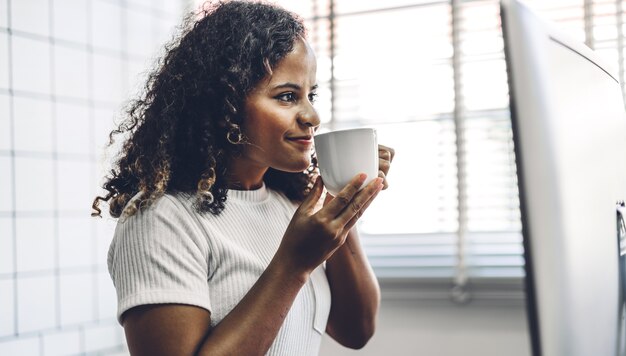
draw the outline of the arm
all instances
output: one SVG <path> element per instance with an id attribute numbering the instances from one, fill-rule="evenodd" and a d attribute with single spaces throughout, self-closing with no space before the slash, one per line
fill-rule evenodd
<path id="1" fill-rule="evenodd" d="M 380 302 L 380 291 L 378 283 L 359 241 L 357 230 L 353 227 L 348 234 L 346 241 L 327 262 L 326 271 L 332 294 L 331 308 L 326 331 L 331 337 L 344 346 L 356 349 L 362 348 L 374 334 L 377 314 Z"/>
<path id="2" fill-rule="evenodd" d="M 363 347 L 374 334 L 377 315 L 380 303 L 380 289 L 376 278 L 360 243 L 357 228 L 353 227 L 347 234 L 346 242 L 339 248 L 327 262 L 326 271 L 332 294 L 331 307 L 326 332 L 343 346 L 357 349 Z M 379 177 L 383 178 L 384 190 L 388 187 L 386 177 L 395 152 L 392 148 L 379 145 Z M 366 204 L 366 209 L 374 198 L 375 194 Z M 326 202 L 330 201 L 333 197 L 327 196 Z"/>
<path id="3" fill-rule="evenodd" d="M 160 304 L 139 306 L 131 309 L 124 314 L 123 324 L 128 342 L 129 350 L 132 355 L 223 355 L 227 354 L 250 355 L 264 355 L 271 345 L 298 292 L 309 277 L 306 273 L 298 273 L 288 270 L 275 258 L 241 302 L 213 329 L 209 331 L 210 313 L 205 309 L 193 306 L 177 304 Z"/>
<path id="4" fill-rule="evenodd" d="M 311 193 L 294 214 L 276 254 L 265 271 L 238 305 L 214 328 L 210 329 L 210 313 L 205 309 L 177 304 L 163 304 L 135 307 L 125 312 L 123 323 L 131 353 L 138 355 L 261 355 L 265 354 L 273 342 L 297 294 L 315 268 L 330 257 L 345 241 L 347 232 L 352 228 L 372 198 L 382 187 L 382 180 L 376 180 L 359 193 L 358 189 L 366 177 L 358 176 L 334 200 L 315 213 L 314 208 L 323 190 L 320 178 L 316 183 Z"/>

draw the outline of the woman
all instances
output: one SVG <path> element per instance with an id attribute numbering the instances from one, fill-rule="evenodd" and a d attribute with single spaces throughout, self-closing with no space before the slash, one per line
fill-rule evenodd
<path id="1" fill-rule="evenodd" d="M 354 224 L 383 187 L 394 151 L 381 145 L 380 177 L 358 192 L 366 177 L 358 175 L 334 198 L 327 196 L 321 209 L 318 204 L 323 192 L 322 180 L 316 177 L 315 160 L 311 157 L 312 136 L 321 122 L 312 104 L 316 95 L 316 61 L 301 21 L 285 10 L 267 4 L 234 1 L 211 6 L 200 20 L 189 18 L 188 28 L 176 43 L 170 46 L 158 70 L 150 76 L 144 97 L 131 105 L 127 119 L 113 134 L 128 135 L 119 158 L 104 185 L 108 195 L 94 199 L 95 215 L 100 215 L 99 201 L 108 202 L 111 216 L 120 217 L 109 252 L 108 265 L 118 296 L 118 321 L 123 325 L 132 355 L 215 355 L 230 354 L 317 355 L 324 331 L 346 347 L 361 348 L 373 334 L 380 295 L 378 284 L 359 243 Z"/>

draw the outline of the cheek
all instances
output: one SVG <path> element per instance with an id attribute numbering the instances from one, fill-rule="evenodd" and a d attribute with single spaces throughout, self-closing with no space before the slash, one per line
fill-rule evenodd
<path id="1" fill-rule="evenodd" d="M 254 144 L 265 145 L 274 145 L 284 138 L 285 133 L 289 130 L 290 124 L 290 118 L 289 114 L 281 110 L 272 110 L 267 107 L 260 108 L 255 106 L 254 110 L 250 110 L 244 121 L 243 129 L 250 142 Z M 270 104 L 265 105 L 270 107 Z"/>

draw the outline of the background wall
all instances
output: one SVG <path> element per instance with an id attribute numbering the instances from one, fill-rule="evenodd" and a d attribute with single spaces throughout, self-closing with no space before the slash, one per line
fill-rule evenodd
<path id="1" fill-rule="evenodd" d="M 459 305 L 446 301 L 431 301 L 404 299 L 383 299 L 379 316 L 376 334 L 362 350 L 346 349 L 328 337 L 324 339 L 320 354 L 326 356 L 342 356 L 346 355 L 375 356 L 385 355 L 394 356 L 455 356 L 460 355 L 473 356 L 530 356 L 530 342 L 527 327 L 524 303 L 476 302 L 465 305 Z"/>
<path id="2" fill-rule="evenodd" d="M 113 354 L 122 350 L 122 330 L 114 319 L 116 304 L 114 292 L 105 264 L 108 245 L 111 237 L 111 220 L 90 218 L 90 206 L 102 174 L 102 148 L 123 100 L 135 89 L 139 73 L 147 68 L 157 45 L 168 38 L 182 11 L 181 2 L 164 0 L 0 0 L 0 355 Z"/>

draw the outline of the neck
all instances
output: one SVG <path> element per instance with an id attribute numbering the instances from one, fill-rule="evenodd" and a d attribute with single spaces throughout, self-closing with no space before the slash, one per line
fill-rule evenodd
<path id="1" fill-rule="evenodd" d="M 263 177 L 269 168 L 257 166 L 248 162 L 246 163 L 239 159 L 234 159 L 229 166 L 227 177 L 227 186 L 229 189 L 242 190 L 255 190 L 260 188 L 263 184 Z"/>
<path id="2" fill-rule="evenodd" d="M 263 181 L 261 178 L 259 181 L 249 182 L 239 181 L 235 179 L 229 178 L 228 183 L 227 185 L 228 189 L 239 190 L 256 190 L 262 187 L 263 183 Z"/>

